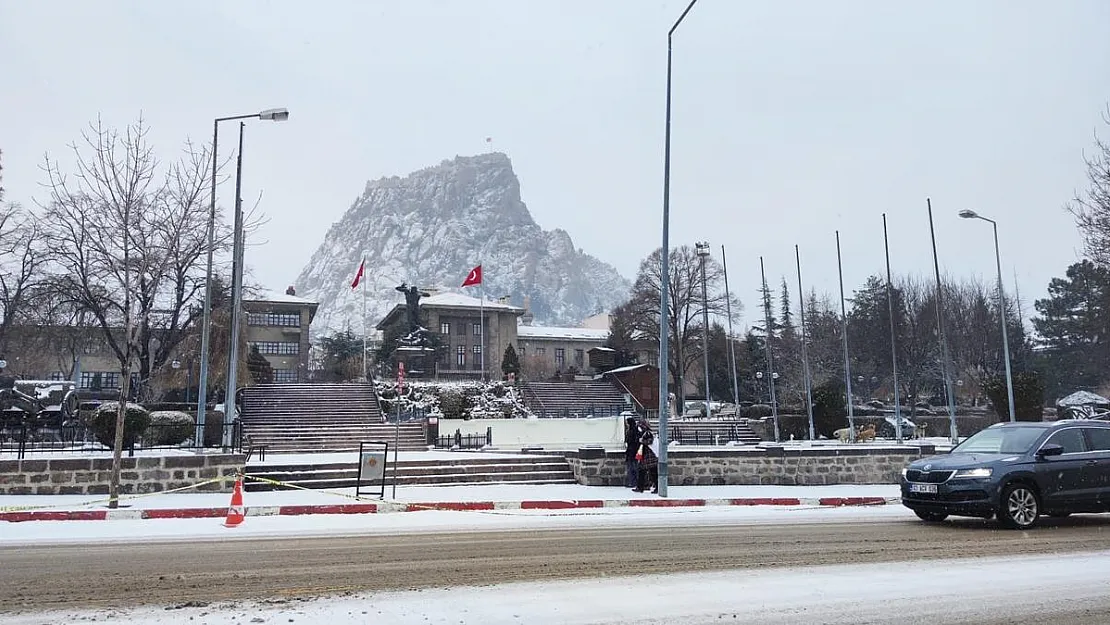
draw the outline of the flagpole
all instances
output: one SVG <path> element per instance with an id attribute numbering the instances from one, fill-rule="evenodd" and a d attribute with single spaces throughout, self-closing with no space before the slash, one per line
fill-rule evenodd
<path id="1" fill-rule="evenodd" d="M 362 380 L 369 382 L 369 378 L 367 364 L 367 336 L 368 332 L 367 327 L 367 298 L 366 291 L 367 287 L 363 276 L 362 283 L 362 332 L 363 336 L 362 355 Z M 365 257 L 363 257 L 360 266 L 364 270 Z"/>
<path id="2" fill-rule="evenodd" d="M 481 381 L 485 383 L 485 377 L 486 373 L 485 366 L 485 354 L 486 348 L 484 338 L 484 275 L 483 278 L 479 283 L 480 305 L 480 355 L 481 377 Z M 480 262 L 478 266 L 482 266 Z"/>

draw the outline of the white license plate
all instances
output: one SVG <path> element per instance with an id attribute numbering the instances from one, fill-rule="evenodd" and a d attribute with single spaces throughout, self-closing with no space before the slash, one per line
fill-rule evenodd
<path id="1" fill-rule="evenodd" d="M 910 483 L 909 488 L 910 492 L 919 493 L 926 493 L 935 494 L 938 492 L 938 488 L 936 484 L 916 483 Z"/>

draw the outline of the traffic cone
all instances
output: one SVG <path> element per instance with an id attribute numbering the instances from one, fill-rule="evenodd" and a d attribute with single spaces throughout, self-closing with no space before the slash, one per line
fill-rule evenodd
<path id="1" fill-rule="evenodd" d="M 245 515 L 245 510 L 242 492 L 242 477 L 239 477 L 235 483 L 230 505 L 228 511 L 224 526 L 233 528 L 238 526 L 244 521 Z"/>

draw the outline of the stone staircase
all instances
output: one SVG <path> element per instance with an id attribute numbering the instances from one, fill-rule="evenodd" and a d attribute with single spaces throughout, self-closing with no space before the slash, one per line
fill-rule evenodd
<path id="1" fill-rule="evenodd" d="M 506 455 L 502 458 L 478 457 L 468 458 L 460 453 L 458 458 L 442 459 L 401 460 L 398 464 L 398 486 L 436 486 L 502 484 L 574 484 L 575 480 L 566 459 L 558 455 L 540 456 Z M 348 488 L 356 485 L 358 471 L 356 462 L 310 464 L 248 464 L 246 470 L 248 474 L 311 489 Z M 248 480 L 245 489 L 253 492 L 284 489 L 277 485 Z M 393 485 L 393 458 L 391 453 L 387 461 L 386 484 Z"/>
<path id="2" fill-rule="evenodd" d="M 240 404 L 244 441 L 255 446 L 264 445 L 268 454 L 279 453 L 331 452 L 357 451 L 361 441 L 387 441 L 393 444 L 395 434 L 393 424 L 384 424 L 373 386 L 368 384 L 271 384 L 248 387 L 241 392 Z M 428 448 L 423 422 L 403 423 L 400 428 L 400 450 L 405 451 L 423 451 Z"/>
<path id="3" fill-rule="evenodd" d="M 546 381 L 544 382 L 527 382 L 524 386 L 523 398 L 527 407 L 537 416 L 558 417 L 610 416 L 618 414 L 624 410 L 631 410 L 632 406 L 625 404 L 625 392 L 609 381 L 590 381 L 556 382 Z"/>
<path id="4" fill-rule="evenodd" d="M 688 445 L 723 445 L 731 441 L 747 445 L 755 445 L 763 441 L 745 421 L 739 420 L 722 421 L 718 420 L 672 420 L 668 422 L 669 440 Z M 650 423 L 653 430 L 658 432 L 658 421 L 653 419 Z"/>

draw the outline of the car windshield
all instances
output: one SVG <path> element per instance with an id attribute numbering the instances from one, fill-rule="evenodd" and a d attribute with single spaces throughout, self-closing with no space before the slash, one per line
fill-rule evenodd
<path id="1" fill-rule="evenodd" d="M 1006 428 L 991 428 L 983 430 L 968 438 L 953 449 L 951 453 L 967 453 L 1018 454 L 1028 452 L 1033 444 L 1044 432 L 1044 428 L 1034 427 L 1008 427 Z"/>

